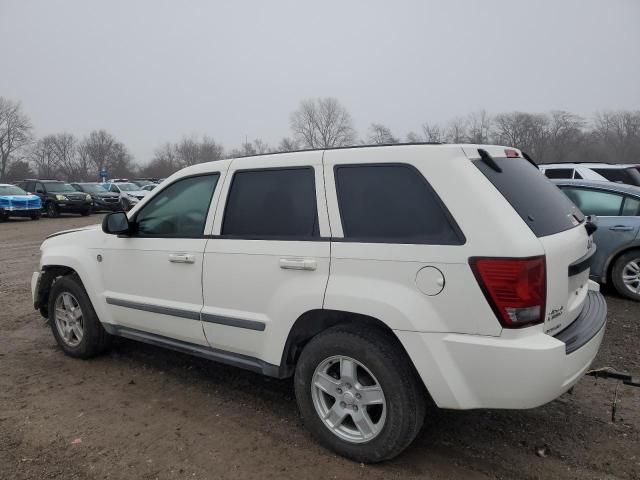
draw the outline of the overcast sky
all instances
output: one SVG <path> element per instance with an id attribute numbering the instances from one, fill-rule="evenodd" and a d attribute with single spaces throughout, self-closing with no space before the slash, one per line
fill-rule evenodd
<path id="1" fill-rule="evenodd" d="M 106 128 L 127 145 L 139 163 L 147 163 L 157 145 L 192 134 L 209 134 L 229 149 L 257 136 L 274 145 L 289 134 L 289 115 L 304 97 L 335 96 L 349 109 L 361 136 L 371 122 L 386 123 L 399 137 L 427 122 L 443 121 L 483 108 L 492 113 L 515 110 L 544 112 L 556 108 L 584 114 L 605 109 L 640 109 L 640 0 L 542 0 L 302 1 L 50 1 L 0 0 L 0 95 L 21 101 L 40 135 L 66 131 L 82 136 L 93 129 Z"/>

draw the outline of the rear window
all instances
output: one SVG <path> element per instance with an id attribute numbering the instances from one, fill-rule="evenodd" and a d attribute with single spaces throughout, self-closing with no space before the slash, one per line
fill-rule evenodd
<path id="1" fill-rule="evenodd" d="M 633 185 L 640 185 L 640 174 L 637 169 L 632 167 L 633 168 L 593 168 L 592 170 L 612 182 L 615 182 Z"/>
<path id="2" fill-rule="evenodd" d="M 573 176 L 573 169 L 567 168 L 553 168 L 545 170 L 545 176 L 549 178 L 558 179 L 571 179 Z"/>
<path id="3" fill-rule="evenodd" d="M 571 229 L 584 220 L 584 216 L 562 192 L 542 175 L 538 169 L 522 158 L 494 157 L 494 161 L 503 171 L 499 172 L 481 160 L 477 160 L 473 162 L 477 167 L 506 199 L 538 238 Z"/>

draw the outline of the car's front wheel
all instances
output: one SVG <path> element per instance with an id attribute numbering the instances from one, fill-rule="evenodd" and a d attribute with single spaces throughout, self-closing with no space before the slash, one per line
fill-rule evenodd
<path id="1" fill-rule="evenodd" d="M 306 426 L 321 444 L 339 454 L 359 462 L 373 463 L 393 458 L 405 449 L 413 440 L 422 426 L 426 406 L 425 391 L 415 373 L 406 354 L 391 335 L 374 327 L 365 329 L 351 326 L 337 326 L 326 331 L 313 338 L 305 347 L 296 366 L 295 379 L 295 390 L 299 408 Z"/>
<path id="2" fill-rule="evenodd" d="M 46 207 L 47 216 L 50 218 L 56 218 L 60 216 L 59 210 L 56 205 L 52 202 L 49 202 Z"/>
<path id="3" fill-rule="evenodd" d="M 111 336 L 105 331 L 96 314 L 89 298 L 78 276 L 74 274 L 62 277 L 54 281 L 50 291 L 48 304 L 49 320 L 53 334 L 58 344 L 67 355 L 80 358 L 90 358 L 103 352 L 110 344 Z"/>
<path id="4" fill-rule="evenodd" d="M 640 250 L 636 249 L 623 254 L 616 260 L 612 268 L 611 273 L 612 281 L 618 293 L 626 297 L 636 301 L 640 301 Z"/>

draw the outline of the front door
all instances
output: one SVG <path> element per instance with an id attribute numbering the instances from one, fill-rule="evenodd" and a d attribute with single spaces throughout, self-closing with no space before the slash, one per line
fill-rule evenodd
<path id="1" fill-rule="evenodd" d="M 293 324 L 304 313 L 321 308 L 329 273 L 330 251 L 330 234 L 324 192 L 321 151 L 271 155 L 234 160 L 231 165 L 222 191 L 213 231 L 215 235 L 207 243 L 204 260 L 203 283 L 204 306 L 202 312 L 203 327 L 211 347 L 228 352 L 247 367 L 264 368 L 264 364 L 279 365 L 286 338 Z"/>
<path id="2" fill-rule="evenodd" d="M 199 345 L 206 344 L 200 321 L 200 311 L 202 307 L 202 287 L 201 280 L 204 248 L 206 243 L 205 230 L 212 225 L 214 208 L 210 208 L 223 172 L 214 172 L 180 179 L 161 189 L 131 217 L 137 231 L 134 235 L 125 237 L 112 235 L 107 236 L 101 249 L 103 278 L 106 300 L 113 322 L 119 326 Z"/>

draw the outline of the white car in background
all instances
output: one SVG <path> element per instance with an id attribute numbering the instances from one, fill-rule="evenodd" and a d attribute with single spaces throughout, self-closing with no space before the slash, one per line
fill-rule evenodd
<path id="1" fill-rule="evenodd" d="M 636 186 L 640 186 L 640 164 L 618 164 L 596 163 L 560 163 L 556 164 L 539 164 L 538 167 L 543 174 L 551 179 L 578 179 L 604 181 L 608 181 L 627 184 Z"/>
<path id="2" fill-rule="evenodd" d="M 120 203 L 123 210 L 127 211 L 132 208 L 150 192 L 142 189 L 140 186 L 130 182 L 109 182 L 101 185 L 110 192 L 117 193 L 120 195 Z"/>

